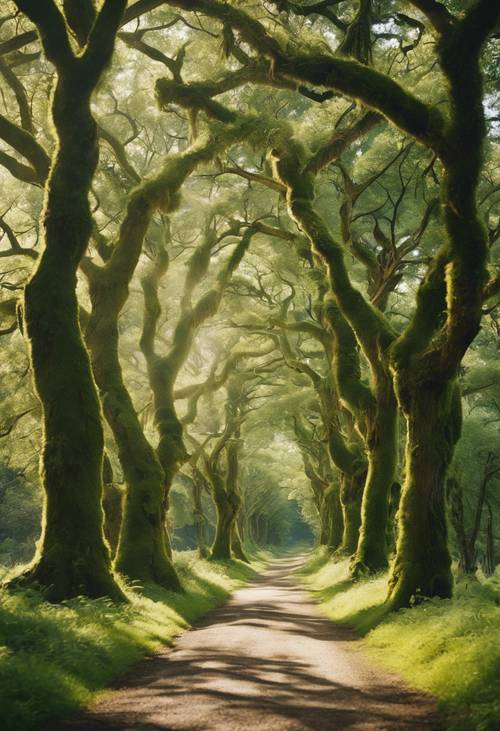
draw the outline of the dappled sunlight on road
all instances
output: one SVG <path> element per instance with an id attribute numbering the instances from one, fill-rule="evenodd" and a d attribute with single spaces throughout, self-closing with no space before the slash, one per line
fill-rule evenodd
<path id="1" fill-rule="evenodd" d="M 303 562 L 302 557 L 276 559 L 267 571 L 246 588 L 237 591 L 226 606 L 214 612 L 181 638 L 175 648 L 145 660 L 123 679 L 115 691 L 94 705 L 83 718 L 50 727 L 52 731 L 89 730 L 117 730 L 157 731 L 170 729 L 227 731 L 239 729 L 285 730 L 360 729 L 440 729 L 439 720 L 431 700 L 406 688 L 395 678 L 371 666 L 360 653 L 354 633 L 321 617 L 308 595 L 294 583 L 293 570 Z"/>

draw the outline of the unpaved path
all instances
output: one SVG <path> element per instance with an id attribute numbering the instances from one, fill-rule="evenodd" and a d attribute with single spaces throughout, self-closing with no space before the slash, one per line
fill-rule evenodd
<path id="1" fill-rule="evenodd" d="M 323 618 L 307 593 L 298 586 L 291 573 L 304 560 L 296 557 L 276 560 L 255 583 L 235 593 L 228 604 L 212 613 L 203 623 L 182 636 L 172 650 L 167 649 L 138 664 L 118 685 L 116 691 L 108 694 L 77 719 L 47 726 L 50 731 L 155 731 L 175 730 L 218 731 L 293 731 L 338 729 L 382 731 L 388 729 L 438 730 L 442 728 L 430 698 L 402 686 L 400 681 L 374 667 L 362 656 L 353 633 Z"/>

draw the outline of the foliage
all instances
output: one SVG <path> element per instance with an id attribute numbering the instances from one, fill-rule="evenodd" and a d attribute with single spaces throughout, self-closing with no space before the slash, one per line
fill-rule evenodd
<path id="1" fill-rule="evenodd" d="M 27 562 L 33 556 L 35 542 L 39 535 L 40 523 L 41 502 L 38 490 L 28 483 L 15 471 L 4 466 L 0 471 L 0 564 L 11 564 Z"/>
<path id="2" fill-rule="evenodd" d="M 359 3 L 219 0 L 138 1 L 6 0 L 0 22 L 0 345 L 0 560 L 9 566 L 36 557 L 24 580 L 40 580 L 60 598 L 113 593 L 112 564 L 130 579 L 178 588 L 168 545 L 209 555 L 215 534 L 227 555 L 245 557 L 244 546 L 318 542 L 340 552 L 337 564 L 319 553 L 307 569 L 333 619 L 350 622 L 379 641 L 385 656 L 399 626 L 411 644 L 418 634 L 429 638 L 429 660 L 420 679 L 398 661 L 420 684 L 437 683 L 450 705 L 469 697 L 465 685 L 446 686 L 438 661 L 439 641 L 423 620 L 431 615 L 437 629 L 450 617 L 442 668 L 461 644 L 462 621 L 479 606 L 491 617 L 495 579 L 481 581 L 469 599 L 459 582 L 454 602 L 424 602 L 409 613 L 385 617 L 386 576 L 376 572 L 390 564 L 392 608 L 453 592 L 452 560 L 471 573 L 477 560 L 491 574 L 498 560 L 500 372 L 499 361 L 499 124 L 494 112 L 498 83 L 495 2 L 366 0 Z M 47 624 L 49 639 L 58 621 L 106 648 L 100 677 L 93 680 L 83 641 L 77 645 L 86 685 L 67 646 L 53 672 L 68 681 L 70 703 L 110 677 L 121 660 L 154 642 L 153 625 L 161 604 L 134 596 L 128 609 L 79 599 L 51 608 L 33 594 L 20 592 L 4 601 L 35 626 Z M 166 639 L 201 601 L 205 563 L 186 568 L 186 556 L 176 562 L 193 592 L 166 602 L 176 609 L 159 632 Z M 107 635 L 104 617 L 111 616 L 117 639 Z M 105 442 L 103 513 L 101 425 Z M 480 620 L 472 647 L 483 647 Z M 475 715 L 488 718 L 488 702 Z M 37 634 L 32 647 L 46 647 Z"/>

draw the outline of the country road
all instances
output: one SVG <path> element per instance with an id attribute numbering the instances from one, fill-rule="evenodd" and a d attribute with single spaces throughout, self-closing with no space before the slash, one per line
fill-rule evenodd
<path id="1" fill-rule="evenodd" d="M 414 729 L 418 731 L 444 729 L 431 699 L 406 687 L 397 679 L 381 671 L 364 656 L 354 634 L 347 628 L 336 626 L 321 616 L 315 604 L 294 578 L 293 571 L 304 559 L 287 557 L 273 561 L 264 573 L 249 586 L 236 592 L 229 602 L 180 638 L 173 649 L 166 649 L 140 663 L 108 693 L 76 719 L 46 726 L 51 731 L 146 731 L 186 730 L 209 731 L 293 731 Z"/>

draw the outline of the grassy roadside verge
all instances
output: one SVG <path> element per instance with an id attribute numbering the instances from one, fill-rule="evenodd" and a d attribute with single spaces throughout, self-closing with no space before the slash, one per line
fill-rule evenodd
<path id="1" fill-rule="evenodd" d="M 0 590 L 0 725 L 3 731 L 30 731 L 51 719 L 70 715 L 88 703 L 95 694 L 142 657 L 162 644 L 168 644 L 192 622 L 223 602 L 230 593 L 250 580 L 265 564 L 268 557 L 265 553 L 254 554 L 250 566 L 239 561 L 211 562 L 200 560 L 194 552 L 183 552 L 175 555 L 175 563 L 185 588 L 183 596 L 152 587 L 145 587 L 143 594 L 128 592 L 132 603 L 119 607 L 106 600 L 88 600 L 80 598 L 57 605 L 47 604 L 38 592 L 26 591 L 11 593 Z"/>
<path id="2" fill-rule="evenodd" d="M 300 578 L 319 602 L 323 612 L 332 620 L 352 626 L 362 635 L 365 649 L 380 664 L 399 673 L 402 678 L 414 686 L 432 693 L 438 698 L 443 709 L 451 714 L 450 731 L 495 731 L 500 729 L 500 695 L 499 691 L 500 665 L 500 576 L 458 582 L 454 599 L 427 601 L 414 608 L 387 614 L 383 605 L 386 594 L 387 574 L 352 582 L 348 574 L 348 560 L 334 560 L 319 549 L 299 573 Z"/>

